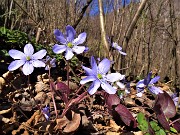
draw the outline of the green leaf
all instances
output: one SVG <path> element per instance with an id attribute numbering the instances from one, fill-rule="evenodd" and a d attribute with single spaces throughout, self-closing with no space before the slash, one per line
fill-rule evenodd
<path id="1" fill-rule="evenodd" d="M 141 113 L 138 113 L 137 118 L 138 124 L 138 128 L 142 131 L 147 131 L 148 129 L 148 122 L 147 122 L 145 117 L 143 113 L 139 112 Z"/>
<path id="2" fill-rule="evenodd" d="M 155 132 L 155 135 L 166 135 L 165 131 L 162 129 L 158 130 L 160 131 Z"/>
<path id="3" fill-rule="evenodd" d="M 170 127 L 170 131 L 174 133 L 178 133 L 176 129 L 172 127 Z"/>
<path id="4" fill-rule="evenodd" d="M 137 120 L 139 124 L 143 124 L 144 122 L 145 121 L 146 121 L 144 114 L 140 112 L 139 114 L 138 112 L 137 119 Z"/>
<path id="5" fill-rule="evenodd" d="M 157 125 L 159 124 L 154 121 L 151 121 L 150 124 L 153 130 L 155 131 L 159 131 L 160 129 L 161 128 Z"/>

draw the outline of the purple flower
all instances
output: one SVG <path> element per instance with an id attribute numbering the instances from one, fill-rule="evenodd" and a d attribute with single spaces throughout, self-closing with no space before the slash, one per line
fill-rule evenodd
<path id="1" fill-rule="evenodd" d="M 50 116 L 49 110 L 49 106 L 48 108 L 47 106 L 43 108 L 42 111 L 43 115 L 45 116 L 46 120 L 49 120 Z"/>
<path id="2" fill-rule="evenodd" d="M 147 87 L 150 91 L 152 93 L 158 95 L 156 94 L 163 93 L 163 91 L 157 87 L 154 86 L 154 82 L 155 84 L 160 78 L 160 76 L 157 76 L 151 79 L 152 73 L 151 71 L 146 78 L 142 80 L 141 80 L 136 84 L 137 94 L 138 92 L 137 96 L 140 96 L 138 97 L 142 96 L 143 91 L 144 93 L 144 88 Z"/>
<path id="3" fill-rule="evenodd" d="M 86 33 L 84 32 L 80 34 L 79 35 L 77 38 L 75 38 L 76 32 L 72 26 L 68 25 L 67 27 L 66 25 L 66 33 L 64 36 L 62 32 L 57 29 L 54 32 L 56 38 L 61 44 L 62 45 L 55 44 L 53 47 L 53 52 L 57 54 L 62 53 L 65 51 L 66 52 L 65 55 L 66 60 L 70 60 L 74 55 L 73 52 L 75 52 L 77 54 L 83 53 L 85 51 L 86 47 L 84 46 L 78 46 L 78 45 L 83 43 L 86 39 Z"/>
<path id="4" fill-rule="evenodd" d="M 180 108 L 179 99 L 179 97 L 177 93 L 173 93 L 175 94 L 171 95 L 172 100 L 173 100 L 176 107 Z"/>
<path id="5" fill-rule="evenodd" d="M 46 56 L 46 59 L 44 61 L 46 65 L 45 68 L 45 70 L 48 70 L 52 67 L 56 67 L 56 63 L 55 65 L 56 59 L 54 58 L 49 57 L 51 56 Z"/>
<path id="6" fill-rule="evenodd" d="M 110 46 L 116 50 L 121 54 L 124 55 L 128 55 L 124 52 L 122 52 L 122 47 L 120 47 L 117 43 L 113 42 L 112 38 L 114 37 L 108 37 L 107 35 L 107 40 Z"/>
<path id="7" fill-rule="evenodd" d="M 115 94 L 116 92 L 116 90 L 107 82 L 114 82 L 122 78 L 122 75 L 119 73 L 115 73 L 107 74 L 107 73 L 110 69 L 111 61 L 107 59 L 106 58 L 101 61 L 98 66 L 93 56 L 91 58 L 91 65 L 92 69 L 88 68 L 83 66 L 84 71 L 85 70 L 87 77 L 80 81 L 80 84 L 84 84 L 88 82 L 93 81 L 93 82 L 89 88 L 88 91 L 90 95 L 94 94 L 100 86 L 108 93 L 111 94 Z"/>
<path id="8" fill-rule="evenodd" d="M 34 53 L 34 49 L 32 45 L 30 44 L 26 44 L 24 48 L 24 53 L 20 51 L 13 49 L 9 51 L 9 55 L 16 60 L 12 62 L 11 62 L 8 68 L 9 71 L 13 71 L 17 69 L 23 65 L 23 66 L 22 70 L 25 75 L 28 75 L 32 73 L 34 69 L 34 67 L 45 67 L 45 63 L 44 62 L 39 59 L 41 59 L 46 55 L 47 51 L 44 49 L 43 49 L 39 51 L 34 54 L 32 53 Z"/>
<path id="9" fill-rule="evenodd" d="M 128 55 L 124 52 L 122 52 L 122 47 L 120 47 L 117 43 L 113 42 L 112 45 L 113 48 L 117 50 L 120 54 L 124 55 Z"/>

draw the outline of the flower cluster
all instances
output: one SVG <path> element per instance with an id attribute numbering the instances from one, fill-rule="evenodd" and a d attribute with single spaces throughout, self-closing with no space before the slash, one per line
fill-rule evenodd
<path id="1" fill-rule="evenodd" d="M 82 84 L 84 84 L 88 82 L 93 81 L 92 85 L 89 87 L 88 91 L 91 95 L 95 93 L 100 86 L 108 93 L 110 94 L 114 94 L 117 92 L 116 91 L 110 83 L 113 83 L 124 78 L 124 76 L 119 73 L 115 73 L 107 74 L 107 73 L 110 69 L 111 64 L 110 60 L 106 59 L 106 58 L 101 61 L 98 66 L 93 56 L 91 58 L 91 63 L 92 69 L 82 66 L 82 67 L 85 71 L 87 75 L 88 76 L 79 82 Z M 22 70 L 25 75 L 30 75 L 33 71 L 35 66 L 36 67 L 45 67 L 45 70 L 49 70 L 52 67 L 56 67 L 56 59 L 51 57 L 47 56 L 45 60 L 41 59 L 46 55 L 47 51 L 43 49 L 39 51 L 34 54 L 34 49 L 32 45 L 30 44 L 26 44 L 24 48 L 24 53 L 20 51 L 16 50 L 13 49 L 9 51 L 9 55 L 13 58 L 16 59 L 8 67 L 9 71 L 12 71 L 17 69 L 22 66 L 23 66 Z M 52 49 L 54 53 L 58 54 L 61 53 L 65 52 L 65 56 L 66 60 L 70 60 L 74 55 L 73 51 L 77 54 L 84 53 L 82 52 L 87 52 L 89 48 L 84 46 L 78 46 L 85 42 L 86 38 L 86 33 L 84 32 L 80 34 L 79 34 L 77 38 L 75 38 L 76 32 L 72 26 L 68 25 L 67 27 L 66 25 L 66 31 L 64 35 L 60 30 L 56 29 L 54 31 L 55 36 L 57 40 L 61 44 L 55 44 Z M 122 48 L 115 43 L 112 43 L 112 47 L 113 47 L 118 50 L 121 54 L 126 55 L 126 53 L 122 52 Z"/>

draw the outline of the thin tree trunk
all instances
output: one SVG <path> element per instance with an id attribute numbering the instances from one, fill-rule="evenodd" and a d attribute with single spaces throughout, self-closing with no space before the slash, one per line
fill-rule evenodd
<path id="1" fill-rule="evenodd" d="M 134 17 L 133 18 L 133 19 L 129 27 L 128 28 L 124 38 L 123 45 L 123 50 L 126 52 L 128 45 L 129 42 L 135 27 L 138 20 L 141 15 L 143 10 L 144 10 L 145 7 L 147 2 L 149 1 L 147 0 L 142 0 L 142 1 Z M 121 65 L 119 64 L 121 67 L 121 69 L 123 69 L 125 65 L 125 57 L 120 57 L 122 58 L 121 61 Z"/>
<path id="2" fill-rule="evenodd" d="M 103 45 L 105 49 L 104 52 L 105 50 L 104 56 L 109 58 L 109 46 L 106 38 L 106 34 L 104 22 L 104 17 L 103 12 L 104 14 L 103 9 L 102 0 L 98 0 L 99 6 L 99 10 L 100 14 L 99 12 L 100 21 L 101 35 L 101 40 Z"/>
<path id="3" fill-rule="evenodd" d="M 82 19 L 84 14 L 86 11 L 86 10 L 93 0 L 88 0 L 86 4 L 82 9 L 81 12 L 73 25 L 74 28 L 76 28 L 78 24 L 79 24 Z"/>

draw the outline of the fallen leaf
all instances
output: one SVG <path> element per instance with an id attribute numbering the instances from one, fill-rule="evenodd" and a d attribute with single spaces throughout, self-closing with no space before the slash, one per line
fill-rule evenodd
<path id="1" fill-rule="evenodd" d="M 81 117 L 79 113 L 74 113 L 72 110 L 72 119 L 68 124 L 67 122 L 67 126 L 64 128 L 63 132 L 68 133 L 72 132 L 78 129 L 79 125 L 80 125 Z"/>

